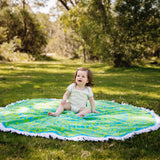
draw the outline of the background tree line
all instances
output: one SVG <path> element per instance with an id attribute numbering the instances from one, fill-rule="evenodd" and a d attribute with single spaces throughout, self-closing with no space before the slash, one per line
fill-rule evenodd
<path id="1" fill-rule="evenodd" d="M 30 6 L 25 3 L 25 1 L 22 1 L 22 3 L 20 3 L 16 1 L 13 3 L 13 1 L 7 1 L 5 0 L 0 2 L 0 44 L 7 43 L 11 43 L 14 39 L 13 45 L 15 46 L 13 47 L 14 51 L 17 51 L 24 52 L 36 55 L 40 54 L 46 45 L 47 43 L 47 34 L 43 28 L 45 27 L 40 23 L 39 22 L 35 15 L 31 12 Z"/>
<path id="2" fill-rule="evenodd" d="M 34 14 L 31 9 L 30 5 L 31 1 L 25 1 L 25 0 L 13 2 L 4 0 L 0 0 L 0 44 L 8 43 L 15 38 L 17 38 L 15 50 L 20 50 L 18 51 L 30 53 L 33 55 L 40 55 L 44 50 L 47 52 L 54 52 L 61 55 L 76 58 L 82 58 L 85 60 L 94 60 L 105 61 L 109 60 L 114 63 L 115 66 L 130 66 L 135 63 L 140 63 L 144 58 L 148 58 L 150 56 L 160 56 L 160 0 L 116 0 L 113 5 L 111 0 L 57 0 L 57 4 L 56 8 L 52 9 L 52 13 L 56 14 L 55 9 L 62 13 L 53 23 L 48 15 L 40 13 Z M 41 5 L 45 4 L 43 0 L 33 1 L 37 5 Z"/>

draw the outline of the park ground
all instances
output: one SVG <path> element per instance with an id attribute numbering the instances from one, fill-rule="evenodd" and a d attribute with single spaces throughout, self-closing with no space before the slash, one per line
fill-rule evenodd
<path id="1" fill-rule="evenodd" d="M 160 66 L 147 64 L 143 66 L 139 66 L 127 68 L 115 68 L 105 63 L 84 63 L 77 60 L 55 59 L 52 61 L 44 61 L 20 63 L 6 62 L 0 62 L 0 107 L 4 107 L 9 104 L 23 99 L 42 98 L 56 98 L 61 99 L 67 87 L 73 79 L 75 71 L 79 67 L 88 67 L 94 72 L 94 81 L 95 85 L 93 89 L 95 99 L 114 100 L 119 103 L 121 102 L 131 104 L 135 106 L 147 108 L 156 112 L 156 114 L 160 115 Z M 160 160 L 160 128 L 159 130 L 141 134 L 125 140 L 123 141 L 111 140 L 103 142 L 92 142 L 90 141 L 80 142 L 56 140 L 38 137 L 29 137 L 15 134 L 0 132 L 0 160 L 52 160 L 69 160 L 73 159 L 78 160 L 84 159 L 91 160 L 103 159 L 109 160 Z"/>

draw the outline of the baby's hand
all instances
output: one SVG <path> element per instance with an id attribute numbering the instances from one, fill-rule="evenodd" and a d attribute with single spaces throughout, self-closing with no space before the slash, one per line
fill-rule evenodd
<path id="1" fill-rule="evenodd" d="M 66 100 L 62 100 L 61 103 L 63 105 L 67 104 L 66 103 Z"/>

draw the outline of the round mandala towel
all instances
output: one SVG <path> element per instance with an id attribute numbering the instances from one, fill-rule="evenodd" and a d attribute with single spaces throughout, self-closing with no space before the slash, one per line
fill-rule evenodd
<path id="1" fill-rule="evenodd" d="M 53 139 L 58 138 L 58 139 L 79 141 L 84 140 L 102 141 L 110 139 L 124 140 L 125 139 L 131 137 L 135 134 L 139 134 L 144 132 L 148 132 L 152 130 L 157 130 L 160 126 L 160 117 L 152 111 L 142 108 L 135 107 L 131 105 L 125 104 L 119 104 L 111 101 L 101 100 L 96 100 L 96 110 L 100 112 L 99 114 L 91 113 L 84 116 L 86 117 L 77 117 L 76 114 L 70 111 L 64 111 L 60 116 L 56 117 L 51 117 L 46 114 L 50 111 L 55 111 L 59 105 L 61 100 L 59 99 L 29 99 L 14 103 L 9 105 L 4 108 L 0 108 L 0 130 L 4 131 L 8 131 L 15 132 L 21 134 L 33 136 L 52 137 Z"/>

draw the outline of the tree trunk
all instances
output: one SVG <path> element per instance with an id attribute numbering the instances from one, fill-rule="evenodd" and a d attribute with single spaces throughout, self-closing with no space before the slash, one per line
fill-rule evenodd
<path id="1" fill-rule="evenodd" d="M 25 9 L 26 3 L 26 1 L 24 0 L 22 0 L 22 5 L 23 9 Z"/>

